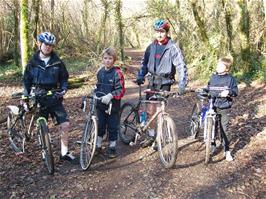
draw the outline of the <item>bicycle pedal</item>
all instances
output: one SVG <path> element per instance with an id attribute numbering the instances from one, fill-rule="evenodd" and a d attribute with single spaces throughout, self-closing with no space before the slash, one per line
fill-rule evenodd
<path id="1" fill-rule="evenodd" d="M 18 156 L 23 155 L 25 153 L 23 152 L 15 152 L 15 155 Z"/>
<path id="2" fill-rule="evenodd" d="M 82 141 L 77 141 L 74 143 L 81 145 Z"/>
<path id="3" fill-rule="evenodd" d="M 133 146 L 137 144 L 136 143 L 132 141 L 129 143 L 129 146 Z"/>

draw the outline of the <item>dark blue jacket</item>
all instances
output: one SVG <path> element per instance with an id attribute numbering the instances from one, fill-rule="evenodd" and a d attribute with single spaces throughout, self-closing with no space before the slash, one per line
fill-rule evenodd
<path id="1" fill-rule="evenodd" d="M 67 70 L 64 64 L 58 56 L 53 52 L 52 51 L 51 57 L 46 66 L 45 62 L 40 59 L 39 55 L 40 51 L 37 51 L 27 65 L 25 70 L 23 79 L 24 85 L 24 94 L 27 95 L 30 93 L 32 85 L 33 86 L 43 88 L 48 90 L 53 89 L 58 89 L 67 90 L 68 85 L 68 81 L 69 75 Z"/>
<path id="2" fill-rule="evenodd" d="M 179 86 L 180 87 L 185 87 L 187 84 L 187 68 L 181 51 L 179 47 L 174 43 L 172 39 L 169 38 L 169 40 L 165 47 L 165 48 L 161 56 L 158 67 L 157 65 L 156 68 L 156 72 L 154 69 L 155 65 L 156 41 L 150 44 L 147 48 L 143 57 L 140 70 L 138 74 L 138 77 L 143 77 L 148 73 L 149 73 L 153 76 L 161 77 L 160 82 L 161 80 L 161 84 L 173 84 L 174 82 L 175 75 L 176 71 L 178 72 Z M 158 82 L 154 82 L 155 85 Z"/>
<path id="3" fill-rule="evenodd" d="M 100 92 L 102 96 L 107 94 L 110 93 L 113 95 L 112 104 L 112 111 L 120 111 L 121 99 L 124 95 L 125 91 L 125 84 L 123 75 L 119 67 L 114 67 L 109 70 L 105 70 L 105 67 L 101 67 L 97 73 L 97 77 L 96 92 Z M 104 110 L 106 110 L 108 106 L 100 102 L 97 103 L 97 108 Z"/>
<path id="4" fill-rule="evenodd" d="M 229 74 L 220 75 L 216 74 L 213 74 L 208 83 L 208 89 L 210 90 L 210 94 L 215 97 L 217 97 L 214 103 L 214 106 L 218 108 L 223 109 L 230 108 L 232 105 L 232 101 L 233 103 L 232 97 L 236 97 L 238 94 L 238 90 L 237 83 L 234 77 Z M 220 98 L 219 95 L 223 90 L 229 90 L 229 96 L 225 98 Z"/>

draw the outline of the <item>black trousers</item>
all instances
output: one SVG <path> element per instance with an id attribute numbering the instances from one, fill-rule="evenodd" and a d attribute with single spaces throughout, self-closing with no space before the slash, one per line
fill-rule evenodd
<path id="1" fill-rule="evenodd" d="M 229 150 L 229 145 L 230 143 L 228 139 L 228 133 L 227 131 L 229 122 L 230 110 L 231 109 L 218 109 L 217 107 L 216 111 L 218 115 L 217 121 L 216 124 L 216 129 L 220 128 L 219 129 L 221 134 L 221 137 L 224 142 L 224 150 L 227 151 Z"/>

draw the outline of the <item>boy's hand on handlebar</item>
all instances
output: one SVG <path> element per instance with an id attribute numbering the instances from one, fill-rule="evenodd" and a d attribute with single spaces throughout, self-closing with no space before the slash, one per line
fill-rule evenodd
<path id="1" fill-rule="evenodd" d="M 60 92 L 56 92 L 55 94 L 58 99 L 62 98 L 65 94 L 66 92 L 66 90 L 64 90 Z"/>
<path id="2" fill-rule="evenodd" d="M 145 77 L 137 77 L 136 82 L 138 85 L 144 84 L 145 79 L 143 78 Z"/>
<path id="3" fill-rule="evenodd" d="M 104 104 L 108 105 L 113 98 L 113 95 L 110 93 L 108 93 L 108 94 L 102 97 L 101 102 Z"/>
<path id="4" fill-rule="evenodd" d="M 223 90 L 220 94 L 221 97 L 227 97 L 229 94 L 229 90 Z"/>

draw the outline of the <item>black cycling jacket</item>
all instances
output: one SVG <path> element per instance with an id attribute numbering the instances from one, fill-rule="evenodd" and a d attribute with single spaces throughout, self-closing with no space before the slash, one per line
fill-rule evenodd
<path id="1" fill-rule="evenodd" d="M 114 67 L 109 70 L 105 70 L 105 67 L 101 67 L 98 72 L 97 75 L 97 86 L 96 91 L 102 93 L 102 95 L 107 95 L 105 94 L 111 93 L 113 96 L 112 103 L 112 111 L 119 111 L 120 109 L 121 99 L 124 95 L 125 91 L 125 84 L 123 75 L 119 67 Z M 100 102 L 97 105 L 97 107 L 103 110 L 107 110 L 108 106 Z"/>
<path id="2" fill-rule="evenodd" d="M 31 88 L 33 86 L 39 87 L 47 90 L 54 89 L 58 89 L 67 90 L 68 85 L 68 81 L 69 75 L 67 70 L 64 64 L 60 58 L 53 52 L 52 51 L 51 57 L 46 66 L 45 62 L 40 59 L 39 55 L 40 51 L 37 51 L 27 65 L 25 70 L 23 79 L 24 87 L 24 94 L 26 95 L 30 94 Z"/>
<path id="3" fill-rule="evenodd" d="M 208 89 L 210 90 L 210 94 L 215 97 L 217 97 L 214 103 L 214 106 L 218 108 L 223 109 L 230 108 L 232 105 L 232 97 L 236 97 L 238 94 L 238 90 L 237 83 L 234 77 L 229 74 L 220 75 L 216 74 L 213 74 L 208 83 Z M 220 98 L 219 95 L 223 90 L 229 90 L 229 96 L 225 98 Z"/>

